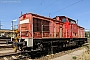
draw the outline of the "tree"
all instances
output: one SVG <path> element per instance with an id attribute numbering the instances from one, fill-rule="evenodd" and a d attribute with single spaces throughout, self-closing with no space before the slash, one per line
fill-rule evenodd
<path id="1" fill-rule="evenodd" d="M 90 31 L 85 31 L 85 37 L 90 38 Z"/>

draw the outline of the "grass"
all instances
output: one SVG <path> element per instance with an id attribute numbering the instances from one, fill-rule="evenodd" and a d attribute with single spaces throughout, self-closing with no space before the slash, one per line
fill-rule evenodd
<path id="1" fill-rule="evenodd" d="M 71 57 L 75 60 L 78 58 L 75 56 Z"/>

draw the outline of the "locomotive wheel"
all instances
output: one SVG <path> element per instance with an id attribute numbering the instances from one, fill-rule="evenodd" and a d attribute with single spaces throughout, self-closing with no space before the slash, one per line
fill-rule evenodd
<path id="1" fill-rule="evenodd" d="M 43 45 L 41 44 L 39 44 L 38 46 L 38 50 L 39 48 L 41 52 L 43 49 Z"/>
<path id="2" fill-rule="evenodd" d="M 37 44 L 38 48 L 38 50 L 39 48 L 41 52 L 43 49 L 43 44 L 39 43 Z"/>

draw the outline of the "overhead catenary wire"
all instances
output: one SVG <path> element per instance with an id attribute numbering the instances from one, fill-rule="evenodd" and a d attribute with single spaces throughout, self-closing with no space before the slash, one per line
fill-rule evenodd
<path id="1" fill-rule="evenodd" d="M 41 1 L 41 2 L 35 10 L 36 11 L 37 11 L 44 1 L 44 0 Z"/>
<path id="2" fill-rule="evenodd" d="M 72 4 L 61 9 L 55 12 L 54 12 L 50 14 L 54 14 L 65 9 L 70 7 L 84 0 L 80 0 Z"/>
<path id="3" fill-rule="evenodd" d="M 57 0 L 55 1 L 49 5 L 47 6 L 43 9 L 38 12 L 41 12 L 48 8 L 54 4 L 58 1 L 60 0 Z"/>

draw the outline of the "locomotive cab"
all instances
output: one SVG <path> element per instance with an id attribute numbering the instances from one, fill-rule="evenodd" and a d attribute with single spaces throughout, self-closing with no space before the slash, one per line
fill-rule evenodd
<path id="1" fill-rule="evenodd" d="M 62 29 L 63 27 L 63 37 L 66 38 L 77 38 L 78 36 L 78 24 L 77 26 L 76 21 L 70 18 L 63 16 L 58 16 L 60 21 L 64 23 Z"/>

